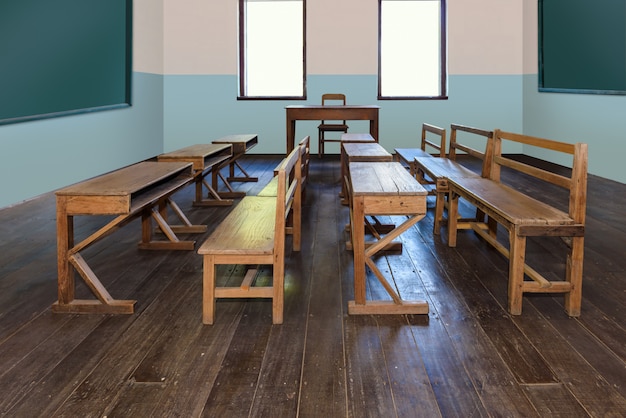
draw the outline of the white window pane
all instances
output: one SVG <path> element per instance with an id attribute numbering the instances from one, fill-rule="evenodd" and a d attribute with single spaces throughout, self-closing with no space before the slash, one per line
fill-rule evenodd
<path id="1" fill-rule="evenodd" d="M 437 96 L 441 94 L 440 40 L 440 1 L 382 1 L 381 5 L 381 95 L 386 96 Z"/>
<path id="2" fill-rule="evenodd" d="M 282 1 L 256 1 L 248 2 L 246 12 L 246 96 L 303 96 L 303 6 L 302 1 Z"/>

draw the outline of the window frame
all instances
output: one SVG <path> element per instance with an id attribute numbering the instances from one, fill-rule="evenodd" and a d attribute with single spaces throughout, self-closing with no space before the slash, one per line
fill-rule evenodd
<path id="1" fill-rule="evenodd" d="M 435 96 L 388 96 L 382 95 L 382 49 L 381 45 L 382 39 L 382 2 L 390 0 L 378 0 L 378 89 L 377 96 L 378 100 L 448 100 L 447 59 L 447 7 L 446 0 L 438 0 L 440 3 L 440 20 L 439 24 L 440 36 L 441 41 L 439 46 L 440 68 L 440 94 Z"/>
<path id="2" fill-rule="evenodd" d="M 306 35 L 307 31 L 306 22 L 306 4 L 307 0 L 302 0 L 303 15 L 302 18 L 303 22 L 302 33 L 303 40 L 302 63 L 303 74 L 302 87 L 303 96 L 251 96 L 245 94 L 246 88 L 246 16 L 245 11 L 248 0 L 239 0 L 238 20 L 239 26 L 238 36 L 239 34 L 238 45 L 239 49 L 238 53 L 239 63 L 239 80 L 237 100 L 307 100 L 307 84 Z"/>

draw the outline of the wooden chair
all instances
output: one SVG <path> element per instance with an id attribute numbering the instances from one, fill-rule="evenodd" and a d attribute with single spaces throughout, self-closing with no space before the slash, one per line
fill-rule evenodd
<path id="1" fill-rule="evenodd" d="M 318 157 L 321 158 L 324 153 L 324 142 L 341 142 L 341 139 L 328 139 L 324 136 L 326 132 L 341 132 L 345 133 L 349 130 L 345 120 L 341 123 L 333 122 L 322 120 L 318 128 Z M 346 98 L 345 94 L 332 94 L 328 93 L 322 95 L 322 105 L 336 104 L 340 101 L 342 106 L 346 106 Z"/>

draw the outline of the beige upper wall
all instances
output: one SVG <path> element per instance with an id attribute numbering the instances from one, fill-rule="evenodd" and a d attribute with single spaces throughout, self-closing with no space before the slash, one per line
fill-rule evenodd
<path id="1" fill-rule="evenodd" d="M 526 0 L 448 0 L 448 38 L 449 74 L 523 74 L 523 4 Z"/>
<path id="2" fill-rule="evenodd" d="M 135 42 L 134 67 L 136 71 L 164 74 L 237 74 L 237 26 L 238 0 L 135 0 L 134 27 Z M 523 58 L 532 55 L 529 49 L 537 45 L 524 44 L 524 29 L 533 13 L 536 19 L 536 0 L 448 0 L 448 66 L 450 74 L 522 74 L 526 71 L 536 72 L 535 61 Z M 377 16 L 378 0 L 307 0 L 307 73 L 312 74 L 377 74 Z"/>
<path id="3" fill-rule="evenodd" d="M 164 11 L 163 0 L 134 0 L 133 5 L 133 67 L 134 71 L 160 74 L 164 74 L 163 21 L 163 15 Z"/>
<path id="4" fill-rule="evenodd" d="M 523 23 L 524 41 L 523 51 L 524 67 L 524 74 L 534 74 L 538 72 L 538 4 L 537 0 L 523 0 L 523 13 L 524 19 Z"/>

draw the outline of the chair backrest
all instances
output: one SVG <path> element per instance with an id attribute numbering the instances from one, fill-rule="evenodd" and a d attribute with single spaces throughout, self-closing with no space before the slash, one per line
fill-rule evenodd
<path id="1" fill-rule="evenodd" d="M 436 150 L 439 157 L 445 157 L 446 131 L 445 129 L 429 124 L 423 123 L 422 127 L 421 140 L 421 149 L 425 152 L 427 146 L 432 148 Z"/>
<path id="2" fill-rule="evenodd" d="M 321 105 L 341 105 L 345 106 L 346 104 L 346 98 L 345 94 L 335 93 L 326 93 L 322 95 Z M 344 119 L 343 123 L 345 126 L 346 122 Z M 322 119 L 321 123 L 323 124 L 325 123 Z M 331 103 L 326 103 L 329 102 Z"/>
<path id="3" fill-rule="evenodd" d="M 493 142 L 494 132 L 473 127 L 456 124 L 451 124 L 451 131 L 448 158 L 456 161 L 457 149 L 469 155 L 482 161 L 481 174 L 482 177 L 488 178 L 491 168 L 491 161 L 493 157 Z M 463 144 L 459 142 L 458 133 L 459 131 L 473 135 L 470 141 L 468 136 L 464 137 L 464 141 L 467 140 L 473 144 L 475 136 L 484 141 L 485 139 L 484 152 L 472 146 L 467 143 Z"/>
<path id="4" fill-rule="evenodd" d="M 276 202 L 277 200 L 275 230 L 283 232 L 276 235 L 274 245 L 274 254 L 284 254 L 285 239 L 286 231 L 286 220 L 292 210 L 293 221 L 295 226 L 301 223 L 301 165 L 302 147 L 296 147 L 285 157 L 277 168 L 278 174 L 277 173 L 278 180 Z M 300 244 L 294 241 L 294 247 Z"/>

